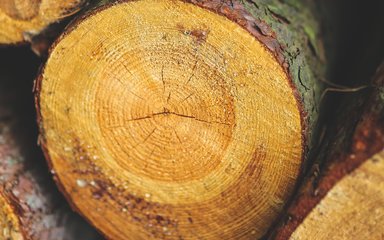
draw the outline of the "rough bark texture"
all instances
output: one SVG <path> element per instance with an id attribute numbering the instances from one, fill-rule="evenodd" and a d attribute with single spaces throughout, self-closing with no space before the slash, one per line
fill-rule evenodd
<path id="1" fill-rule="evenodd" d="M 326 195 L 335 184 L 375 154 L 383 150 L 384 142 L 384 64 L 378 70 L 371 86 L 365 90 L 360 92 L 343 98 L 339 107 L 339 114 L 336 119 L 336 124 L 329 130 L 333 134 L 323 144 L 315 165 L 312 168 L 300 191 L 295 200 L 288 210 L 286 221 L 282 226 L 278 227 L 276 233 L 275 239 L 288 239 L 295 230 L 310 212 Z"/>
<path id="2" fill-rule="evenodd" d="M 326 111 L 322 113 L 322 127 L 319 135 L 319 144 L 310 157 L 310 166 L 314 166 L 308 172 L 306 179 L 301 181 L 302 186 L 285 217 L 281 220 L 280 224 L 271 229 L 278 229 L 280 239 L 288 238 L 292 232 L 325 194 L 320 196 L 320 190 L 317 190 L 322 178 L 326 178 L 328 168 L 334 162 L 345 162 L 337 153 L 351 154 L 352 139 L 355 133 L 355 127 L 364 108 L 365 100 L 369 95 L 369 90 L 363 87 L 369 85 L 368 79 L 372 77 L 384 54 L 384 47 L 382 43 L 384 38 L 383 31 L 379 31 L 384 20 L 381 10 L 384 6 L 382 1 L 373 1 L 368 5 L 361 5 L 360 3 L 343 0 L 335 1 L 321 1 L 318 5 L 324 21 L 326 41 L 325 46 L 328 64 L 327 75 L 328 82 L 334 82 L 336 86 L 330 84 L 329 91 L 324 94 L 322 101 Z M 339 169 L 341 176 L 345 175 L 345 171 L 352 171 L 356 166 L 357 162 L 348 160 L 350 166 L 343 170 L 340 164 Z M 335 184 L 340 177 L 333 180 Z M 325 189 L 331 188 L 332 184 Z M 360 17 L 355 17 L 361 13 Z M 336 89 L 341 89 L 342 93 Z"/>
<path id="3" fill-rule="evenodd" d="M 69 208 L 55 188 L 41 155 L 37 148 L 35 136 L 37 127 L 33 123 L 34 112 L 32 110 L 30 89 L 32 74 L 36 69 L 35 59 L 26 49 L 19 50 L 11 49 L 0 51 L 0 159 L 0 192 L 6 198 L 16 214 L 20 225 L 20 229 L 25 239 L 48 240 L 54 239 L 61 240 L 90 239 L 98 239 L 98 235 Z M 31 64 L 23 72 L 19 71 L 18 64 L 27 64 Z M 23 61 L 17 60 L 8 60 L 12 57 L 23 57 Z"/>
<path id="4" fill-rule="evenodd" d="M 256 38 L 264 42 L 264 38 L 272 37 L 277 39 L 276 45 L 274 46 L 265 42 L 267 47 L 271 50 L 281 54 L 284 60 L 283 64 L 291 77 L 293 86 L 299 97 L 299 104 L 302 105 L 303 121 L 307 128 L 305 133 L 303 133 L 308 150 L 312 148 L 316 140 L 316 133 L 317 123 L 319 116 L 320 98 L 323 88 L 320 78 L 324 77 L 325 70 L 325 58 L 323 50 L 322 34 L 320 30 L 321 24 L 320 19 L 316 18 L 318 13 L 315 4 L 311 1 L 303 1 L 291 0 L 285 1 L 271 0 L 265 1 L 243 1 L 244 8 L 255 17 L 258 24 L 248 26 L 260 35 L 255 34 Z"/>

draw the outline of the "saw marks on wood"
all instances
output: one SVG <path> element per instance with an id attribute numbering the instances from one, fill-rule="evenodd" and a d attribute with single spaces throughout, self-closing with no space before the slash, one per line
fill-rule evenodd
<path id="1" fill-rule="evenodd" d="M 69 15 L 71 15 L 78 11 L 80 7 L 87 0 L 0 0 L 0 44 L 14 44 L 26 41 L 29 37 L 39 33 L 40 32 L 51 23 L 59 21 Z"/>
<path id="2" fill-rule="evenodd" d="M 380 240 L 384 238 L 384 152 L 377 154 L 367 161 L 353 172 L 345 177 L 332 188 L 321 202 L 317 205 L 296 230 L 291 237 L 292 240 L 317 239 L 338 239 L 342 240 L 363 239 Z"/>
<path id="3" fill-rule="evenodd" d="M 280 213 L 295 184 L 302 161 L 302 129 L 299 109 L 287 75 L 271 53 L 258 41 L 240 26 L 224 17 L 202 8 L 181 1 L 161 0 L 141 0 L 116 4 L 93 14 L 80 22 L 58 41 L 52 52 L 38 83 L 41 129 L 44 148 L 63 190 L 79 210 L 106 235 L 113 239 L 237 239 L 260 238 Z"/>

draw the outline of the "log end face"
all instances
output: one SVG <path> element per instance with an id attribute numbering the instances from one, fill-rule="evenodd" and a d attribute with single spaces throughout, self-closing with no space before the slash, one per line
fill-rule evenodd
<path id="1" fill-rule="evenodd" d="M 40 78 L 38 97 L 44 149 L 63 190 L 78 210 L 110 238 L 136 239 L 152 237 L 159 238 L 257 238 L 262 236 L 281 211 L 293 188 L 302 163 L 303 143 L 300 110 L 290 84 L 290 80 L 281 64 L 267 48 L 241 26 L 220 15 L 183 1 L 153 0 L 123 2 L 107 7 L 78 22 L 56 43 Z"/>
<path id="2" fill-rule="evenodd" d="M 292 234 L 290 238 L 297 240 L 313 238 L 318 239 L 382 239 L 384 232 L 381 227 L 384 223 L 384 162 L 384 152 L 380 152 L 372 157 L 350 174 L 337 183 L 311 212 Z"/>
<path id="3" fill-rule="evenodd" d="M 39 10 L 40 0 L 21 1 L 13 0 L 5 0 L 0 3 L 0 10 L 2 11 L 10 17 L 17 20 L 27 20 L 31 19 L 37 15 Z"/>

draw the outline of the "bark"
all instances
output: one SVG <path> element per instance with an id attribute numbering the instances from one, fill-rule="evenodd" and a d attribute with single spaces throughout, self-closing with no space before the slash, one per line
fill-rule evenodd
<path id="1" fill-rule="evenodd" d="M 314 165 L 288 210 L 284 223 L 277 227 L 273 239 L 288 239 L 308 216 L 319 204 L 335 186 L 339 182 L 349 176 L 353 176 L 353 172 L 370 159 L 376 154 L 382 152 L 384 145 L 384 100 L 383 96 L 384 74 L 384 63 L 378 70 L 371 84 L 363 91 L 343 97 L 338 108 L 335 124 L 327 133 L 331 136 L 326 136 Z M 374 198 L 378 198 L 381 196 L 365 196 L 364 193 L 360 193 L 367 199 Z M 369 236 L 370 232 L 361 232 L 363 238 Z M 360 218 L 372 213 L 361 212 Z M 358 219 L 354 218 L 348 221 L 358 221 Z M 376 206 L 378 212 L 382 206 Z M 377 218 L 378 225 L 382 219 Z M 380 226 L 377 226 L 379 231 L 375 233 L 380 233 Z"/>
<path id="2" fill-rule="evenodd" d="M 35 60 L 26 49 L 0 50 L 1 59 L 0 74 L 0 193 L 10 205 L 18 222 L 22 239 L 39 240 L 49 240 L 53 239 L 62 240 L 89 239 L 99 239 L 98 234 L 74 213 L 70 209 L 56 189 L 46 166 L 36 144 L 36 127 L 33 123 L 34 112 L 31 107 L 30 81 L 32 72 L 36 70 Z M 4 230 L 0 238 L 5 239 L 15 236 Z M 30 66 L 20 72 L 17 64 Z M 12 230 L 12 226 L 6 226 Z"/>

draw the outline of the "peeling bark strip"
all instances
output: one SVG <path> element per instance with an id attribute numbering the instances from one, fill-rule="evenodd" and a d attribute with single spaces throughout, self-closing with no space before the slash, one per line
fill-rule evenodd
<path id="1" fill-rule="evenodd" d="M 315 140 L 321 85 L 317 78 L 323 75 L 317 47 L 318 26 L 308 5 L 298 4 L 292 5 L 277 1 L 236 1 L 138 0 L 112 2 L 99 6 L 71 23 L 52 47 L 46 64 L 37 80 L 35 89 L 42 146 L 59 186 L 73 206 L 110 239 L 258 239 L 264 235 L 272 223 L 276 221 L 293 190 Z"/>
<path id="2" fill-rule="evenodd" d="M 319 159 L 323 159 L 324 165 L 314 167 L 297 197 L 288 210 L 288 217 L 286 222 L 278 228 L 273 239 L 306 239 L 310 236 L 319 239 L 327 239 L 331 236 L 336 238 L 338 236 L 342 239 L 382 239 L 384 232 L 382 228 L 384 221 L 384 211 L 383 204 L 384 194 L 382 184 L 384 177 L 383 172 L 384 124 L 384 63 L 378 70 L 372 84 L 371 89 L 343 98 L 336 124 L 330 132 L 334 133 L 332 138 L 323 144 Z M 331 208 L 340 214 L 336 217 L 330 212 Z M 344 224 L 344 219 L 348 219 L 348 224 Z M 316 227 L 311 223 L 316 220 Z M 337 223 L 343 218 L 343 223 Z M 344 201 L 338 203 L 343 197 Z"/>
<path id="3" fill-rule="evenodd" d="M 19 44 L 25 42 L 31 42 L 33 37 L 40 34 L 42 32 L 52 24 L 60 21 L 67 17 L 77 13 L 85 4 L 88 0 L 11 0 L 1 0 L 0 5 L 0 45 L 8 45 Z"/>
<path id="4" fill-rule="evenodd" d="M 22 65 L 26 64 L 24 58 L 30 60 L 25 51 L 21 54 L 12 52 L 12 57 L 21 56 L 17 60 L 9 59 L 9 54 L 3 48 L 0 52 L 0 176 L 0 239 L 23 240 L 75 240 L 79 239 L 92 240 L 98 239 L 96 232 L 71 211 L 56 189 L 50 175 L 41 164 L 43 156 L 37 153 L 36 140 L 31 138 L 32 134 L 31 127 L 25 119 L 34 119 L 26 113 L 32 114 L 25 101 L 30 91 L 24 80 L 15 76 L 25 76 L 18 73 L 18 65 L 13 65 L 13 60 Z"/>

